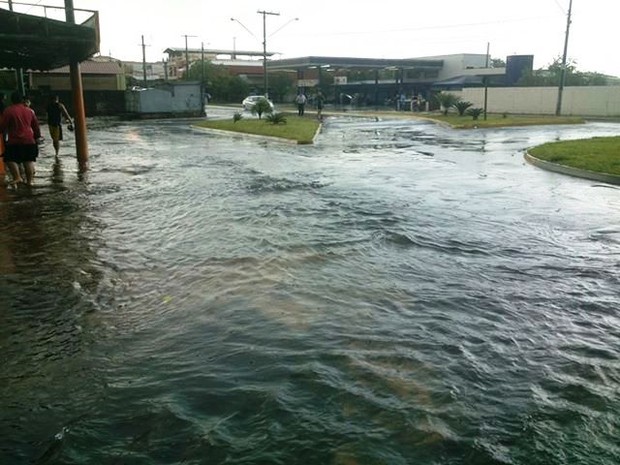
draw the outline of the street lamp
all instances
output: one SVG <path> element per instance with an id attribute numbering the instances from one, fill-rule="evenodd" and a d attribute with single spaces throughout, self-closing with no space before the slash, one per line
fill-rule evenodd
<path id="1" fill-rule="evenodd" d="M 242 23 L 237 19 L 233 17 L 231 17 L 230 20 L 236 22 L 241 26 L 253 37 L 257 40 L 259 40 L 258 37 Z"/>

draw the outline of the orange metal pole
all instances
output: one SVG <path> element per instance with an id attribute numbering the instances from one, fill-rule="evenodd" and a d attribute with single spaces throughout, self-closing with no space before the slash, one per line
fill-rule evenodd
<path id="1" fill-rule="evenodd" d="M 88 150 L 86 126 L 85 109 L 83 95 L 83 89 L 79 62 L 72 59 L 70 65 L 70 75 L 72 91 L 74 109 L 76 148 L 77 158 L 80 171 L 84 171 L 88 169 Z M 75 18 L 73 0 L 65 0 L 65 10 L 66 18 L 68 23 L 75 24 Z"/>
<path id="2" fill-rule="evenodd" d="M 80 66 L 78 62 L 72 62 L 70 65 L 70 74 L 74 109 L 76 149 L 78 163 L 80 170 L 84 171 L 88 169 L 88 152 L 87 133 L 82 81 L 81 77 Z"/>

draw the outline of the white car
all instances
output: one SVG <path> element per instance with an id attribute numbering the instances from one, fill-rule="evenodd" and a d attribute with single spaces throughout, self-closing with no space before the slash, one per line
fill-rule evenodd
<path id="1" fill-rule="evenodd" d="M 258 100 L 266 98 L 264 96 L 260 95 L 252 95 L 254 96 L 249 96 L 244 99 L 242 103 L 243 109 L 249 111 L 251 111 L 253 107 L 257 102 Z M 267 100 L 269 104 L 272 111 L 274 110 L 274 106 L 272 102 L 269 100 Z"/>

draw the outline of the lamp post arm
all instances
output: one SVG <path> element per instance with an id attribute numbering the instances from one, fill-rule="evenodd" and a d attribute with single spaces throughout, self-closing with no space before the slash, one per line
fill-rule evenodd
<path id="1" fill-rule="evenodd" d="M 270 34 L 269 35 L 268 37 L 271 37 L 288 25 L 292 22 L 297 21 L 300 19 L 298 18 L 294 18 L 290 20 L 276 30 Z"/>
<path id="2" fill-rule="evenodd" d="M 257 40 L 259 40 L 253 32 L 252 34 L 252 31 L 245 26 L 245 25 L 235 18 L 231 17 L 230 20 L 236 22 L 242 27 L 253 37 Z"/>

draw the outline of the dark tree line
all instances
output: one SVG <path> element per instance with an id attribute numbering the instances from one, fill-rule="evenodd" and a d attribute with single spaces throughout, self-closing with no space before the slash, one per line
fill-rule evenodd
<path id="1" fill-rule="evenodd" d="M 565 82 L 565 86 L 602 86 L 620 83 L 620 78 L 608 76 L 595 72 L 582 72 L 577 70 L 576 64 L 573 60 L 569 60 L 566 65 Z M 541 69 L 526 73 L 522 76 L 518 83 L 521 86 L 557 86 L 560 81 L 562 69 L 562 60 L 559 56 L 546 68 Z"/>

